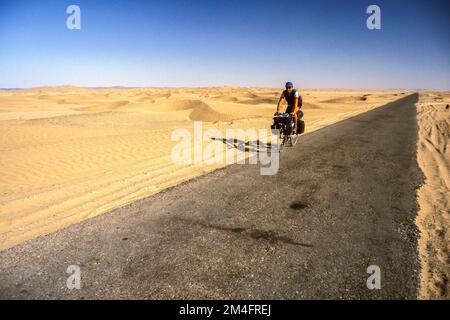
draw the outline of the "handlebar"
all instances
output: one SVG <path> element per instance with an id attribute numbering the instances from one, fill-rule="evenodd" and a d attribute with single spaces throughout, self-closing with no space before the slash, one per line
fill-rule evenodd
<path id="1" fill-rule="evenodd" d="M 287 118 L 292 116 L 288 113 L 277 113 L 279 114 L 275 114 L 274 117 L 275 118 Z"/>

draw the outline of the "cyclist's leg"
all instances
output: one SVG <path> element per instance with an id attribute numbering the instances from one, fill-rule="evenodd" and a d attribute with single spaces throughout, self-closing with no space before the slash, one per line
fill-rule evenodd
<path id="1" fill-rule="evenodd" d="M 286 109 L 286 113 L 290 114 L 293 113 L 294 109 L 294 107 L 292 106 L 288 106 Z M 293 118 L 294 116 L 294 125 L 298 124 L 297 123 L 297 116 L 294 112 Z"/>
<path id="2" fill-rule="evenodd" d="M 298 125 L 297 127 L 298 121 L 298 113 L 294 113 L 294 127 L 293 132 L 296 133 L 297 133 L 297 129 Z"/>

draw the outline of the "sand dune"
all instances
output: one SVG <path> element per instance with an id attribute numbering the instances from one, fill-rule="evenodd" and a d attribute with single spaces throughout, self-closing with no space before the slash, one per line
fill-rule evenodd
<path id="1" fill-rule="evenodd" d="M 214 128 L 223 132 L 227 129 L 269 129 L 281 89 L 271 88 L 186 88 L 168 89 L 146 88 L 106 88 L 92 89 L 72 87 L 50 87 L 36 89 L 12 91 L 0 91 L 0 160 L 2 164 L 0 186 L 0 249 L 4 249 L 26 240 L 45 234 L 100 214 L 155 193 L 161 190 L 223 166 L 206 164 L 182 166 L 171 162 L 170 153 L 176 142 L 171 141 L 171 133 L 177 128 L 193 129 L 193 120 L 203 121 L 204 129 Z M 357 96 L 362 97 L 366 92 L 335 90 L 308 90 L 303 92 L 305 103 L 305 118 L 309 132 L 384 104 L 395 99 L 398 92 L 373 91 L 368 101 L 320 103 L 326 100 Z"/>
<path id="2" fill-rule="evenodd" d="M 216 96 L 218 97 L 214 97 L 213 99 L 218 101 L 231 102 L 237 102 L 240 100 L 236 97 L 228 96 Z"/>
<path id="3" fill-rule="evenodd" d="M 152 109 L 152 110 L 162 112 L 168 112 L 185 110 L 204 107 L 209 107 L 208 105 L 201 100 L 195 100 L 186 99 L 182 100 L 174 100 L 164 103 L 160 104 Z"/>
<path id="4" fill-rule="evenodd" d="M 278 102 L 279 98 L 271 98 L 255 97 L 257 98 L 252 98 L 244 100 L 239 101 L 240 103 L 245 104 L 255 105 L 262 104 L 269 104 L 273 105 L 274 104 L 276 105 Z"/>
<path id="5" fill-rule="evenodd" d="M 228 115 L 217 111 L 212 108 L 206 103 L 200 100 L 193 100 L 186 99 L 182 100 L 175 100 L 160 104 L 158 106 L 151 108 L 152 111 L 159 112 L 170 113 L 179 111 L 183 111 L 190 110 L 188 118 L 193 121 L 200 121 L 211 122 L 233 120 L 235 117 L 232 115 Z"/>
<path id="6" fill-rule="evenodd" d="M 365 101 L 368 99 L 368 95 L 365 95 L 361 96 L 353 96 L 337 98 L 321 101 L 324 103 L 353 103 L 361 101 Z"/>
<path id="7" fill-rule="evenodd" d="M 155 99 L 150 96 L 143 96 L 145 97 L 141 97 L 136 101 L 141 102 L 145 102 L 154 103 L 155 101 Z"/>
<path id="8" fill-rule="evenodd" d="M 91 106 L 87 107 L 77 108 L 74 110 L 81 111 L 96 112 L 116 109 L 125 105 L 129 104 L 129 101 L 118 101 L 116 102 L 110 102 L 98 104 Z"/>
<path id="9" fill-rule="evenodd" d="M 317 104 L 306 102 L 304 103 L 303 104 L 303 108 L 306 109 L 320 109 L 321 107 Z"/>
<path id="10" fill-rule="evenodd" d="M 419 139 L 418 144 L 418 161 L 425 176 L 425 183 L 418 192 L 418 197 L 421 210 L 417 218 L 417 224 L 421 232 L 419 248 L 422 264 L 420 297 L 428 299 L 450 299 L 450 233 L 449 229 L 450 223 L 450 152 L 450 109 L 446 108 L 450 101 L 449 95 L 422 93 L 418 106 Z"/>
<path id="11" fill-rule="evenodd" d="M 217 112 L 208 105 L 204 103 L 192 109 L 192 111 L 189 116 L 190 120 L 195 121 L 204 121 L 208 122 L 225 121 L 234 119 L 235 117 L 231 115 L 227 115 L 222 113 Z"/>

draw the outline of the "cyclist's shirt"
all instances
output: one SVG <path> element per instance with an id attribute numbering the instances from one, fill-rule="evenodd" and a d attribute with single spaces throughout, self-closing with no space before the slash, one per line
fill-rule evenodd
<path id="1" fill-rule="evenodd" d="M 290 113 L 290 111 L 294 106 L 296 98 L 299 102 L 298 106 L 301 107 L 300 97 L 301 99 L 301 97 L 298 91 L 299 90 L 293 89 L 290 93 L 286 90 L 283 91 L 281 95 L 281 97 L 285 99 L 288 105 L 287 111 L 286 112 Z"/>
<path id="2" fill-rule="evenodd" d="M 284 98 L 289 106 L 293 106 L 295 102 L 295 99 L 298 99 L 300 95 L 299 96 L 299 92 L 295 89 L 293 89 L 289 94 L 287 90 L 284 90 L 281 95 L 282 98 Z"/>

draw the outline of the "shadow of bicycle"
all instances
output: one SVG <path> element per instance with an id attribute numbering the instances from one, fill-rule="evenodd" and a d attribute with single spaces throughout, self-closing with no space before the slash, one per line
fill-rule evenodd
<path id="1" fill-rule="evenodd" d="M 272 144 L 271 142 L 266 143 L 260 140 L 247 141 L 247 142 L 234 138 L 221 138 L 211 137 L 211 140 L 223 142 L 229 150 L 234 148 L 242 152 L 249 153 L 255 153 L 255 154 L 263 152 L 266 153 L 273 149 L 273 150 L 277 150 L 278 146 L 276 143 Z"/>

